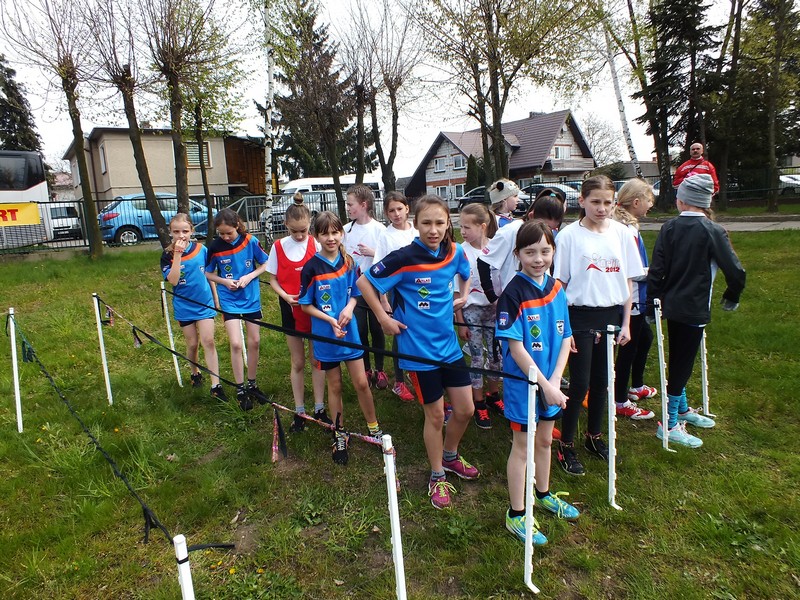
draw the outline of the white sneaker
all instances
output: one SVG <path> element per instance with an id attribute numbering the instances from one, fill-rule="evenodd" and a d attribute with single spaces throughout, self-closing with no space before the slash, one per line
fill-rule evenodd
<path id="1" fill-rule="evenodd" d="M 677 444 L 686 446 L 692 448 L 700 448 L 703 444 L 702 440 L 688 433 L 686 430 L 684 422 L 679 421 L 675 427 L 668 430 L 668 441 Z M 660 422 L 655 436 L 659 439 L 663 439 L 663 428 Z"/>
<path id="2" fill-rule="evenodd" d="M 678 421 L 687 423 L 702 428 L 713 428 L 715 425 L 715 421 L 708 417 L 700 414 L 699 411 L 690 407 L 687 413 L 678 413 Z"/>

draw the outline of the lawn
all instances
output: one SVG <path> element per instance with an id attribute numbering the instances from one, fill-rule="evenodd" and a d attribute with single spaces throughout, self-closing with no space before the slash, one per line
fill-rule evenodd
<path id="1" fill-rule="evenodd" d="M 207 549 L 189 555 L 197 598 L 393 598 L 394 588 L 389 523 L 381 454 L 376 448 L 353 440 L 349 466 L 339 468 L 331 462 L 329 436 L 314 428 L 287 436 L 289 457 L 272 464 L 272 412 L 263 406 L 247 414 L 207 397 L 207 391 L 177 386 L 170 355 L 150 341 L 135 349 L 130 328 L 120 318 L 104 330 L 115 401 L 106 403 L 91 297 L 92 291 L 142 329 L 167 342 L 159 295 L 158 253 L 156 249 L 133 252 L 119 249 L 93 264 L 84 258 L 16 260 L 7 257 L 0 265 L 3 307 L 14 306 L 18 324 L 62 392 L 141 497 L 172 535 L 183 533 L 191 544 L 235 542 L 236 551 Z M 800 313 L 797 266 L 800 261 L 800 231 L 734 234 L 732 240 L 749 273 L 740 311 L 726 314 L 717 307 L 724 284 L 718 282 L 708 334 L 712 413 L 719 415 L 717 428 L 702 432 L 703 449 L 665 453 L 654 435 L 656 422 L 618 422 L 618 512 L 607 505 L 605 465 L 586 458 L 587 477 L 573 478 L 554 467 L 551 489 L 564 490 L 584 514 L 574 525 L 548 515 L 536 515 L 551 543 L 534 554 L 534 580 L 546 598 L 788 598 L 800 595 L 800 523 L 797 388 L 800 378 L 796 327 Z M 3 598 L 113 598 L 172 599 L 180 597 L 173 549 L 158 529 L 143 544 L 143 512 L 34 363 L 20 364 L 25 430 L 17 434 L 8 338 L 0 346 L 0 511 L 2 515 L 0 589 Z M 409 598 L 533 598 L 523 585 L 523 547 L 503 528 L 506 505 L 505 465 L 511 434 L 500 417 L 488 432 L 470 426 L 461 446 L 465 457 L 483 470 L 479 481 L 456 482 L 455 511 L 435 511 L 426 496 L 427 464 L 421 439 L 422 411 L 418 405 L 402 403 L 388 391 L 374 391 L 382 428 L 393 436 L 402 488 L 399 498 Z M 288 354 L 281 335 L 263 329 L 259 379 L 262 389 L 284 405 L 291 405 Z M 365 431 L 349 382 L 344 396 L 349 427 Z M 262 286 L 266 322 L 279 323 L 277 301 L 266 286 Z M 216 332 L 224 376 L 229 376 L 229 355 L 221 325 Z M 696 370 L 688 395 L 699 405 L 699 374 Z M 651 385 L 659 379 L 654 348 L 648 371 Z"/>

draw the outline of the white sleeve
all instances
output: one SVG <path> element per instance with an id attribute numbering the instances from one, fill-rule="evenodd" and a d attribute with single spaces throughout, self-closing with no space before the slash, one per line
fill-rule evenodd
<path id="1" fill-rule="evenodd" d="M 565 284 L 568 284 L 570 279 L 570 235 L 565 235 L 563 230 L 556 238 L 556 248 L 553 265 L 553 277 L 561 281 Z"/>
<path id="2" fill-rule="evenodd" d="M 513 242 L 516 238 L 516 230 L 507 226 L 499 229 L 493 238 L 489 242 L 484 252 L 480 255 L 480 259 L 496 269 L 500 269 L 507 260 L 509 255 L 513 250 L 512 246 Z"/>
<path id="3" fill-rule="evenodd" d="M 274 246 L 272 251 L 268 253 L 268 257 L 266 271 L 273 275 L 277 275 L 278 266 L 278 262 L 277 251 Z M 280 243 L 277 239 L 274 245 L 276 246 Z"/>
<path id="4" fill-rule="evenodd" d="M 374 251 L 373 263 L 380 262 L 389 252 L 389 240 L 390 234 L 387 228 L 379 237 L 376 243 Z"/>
<path id="5" fill-rule="evenodd" d="M 640 278 L 645 272 L 641 259 L 635 238 L 634 239 L 626 229 L 623 233 L 623 250 L 625 254 L 624 259 L 626 263 L 626 278 L 631 279 Z"/>

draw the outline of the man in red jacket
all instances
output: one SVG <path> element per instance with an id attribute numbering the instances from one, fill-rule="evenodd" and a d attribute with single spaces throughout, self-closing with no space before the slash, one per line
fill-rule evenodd
<path id="1" fill-rule="evenodd" d="M 701 143 L 695 142 L 690 147 L 690 159 L 679 166 L 675 173 L 673 180 L 673 187 L 676 188 L 688 177 L 702 173 L 710 175 L 712 179 L 714 187 L 713 194 L 719 193 L 719 184 L 715 168 L 709 161 L 703 158 L 704 147 Z"/>

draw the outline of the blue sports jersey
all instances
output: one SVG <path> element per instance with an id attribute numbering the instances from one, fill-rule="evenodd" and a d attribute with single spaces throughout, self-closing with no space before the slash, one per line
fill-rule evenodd
<path id="1" fill-rule="evenodd" d="M 301 285 L 298 302 L 302 305 L 313 305 L 324 313 L 338 320 L 340 314 L 352 297 L 361 295 L 356 285 L 357 275 L 357 266 L 355 262 L 349 269 L 341 253 L 333 263 L 317 252 L 303 267 L 301 274 Z M 363 354 L 363 350 L 315 340 L 313 346 L 314 359 L 323 362 L 335 362 L 359 359 Z M 356 320 L 352 319 L 345 328 L 346 334 L 343 338 L 336 338 L 330 323 L 316 317 L 311 316 L 311 333 L 338 341 L 339 340 L 361 344 Z"/>
<path id="2" fill-rule="evenodd" d="M 520 341 L 539 369 L 549 379 L 553 373 L 564 339 L 572 336 L 568 313 L 568 305 L 566 295 L 560 282 L 545 274 L 542 287 L 520 271 L 509 283 L 498 301 L 497 309 L 496 338 L 502 339 L 503 368 L 504 372 L 527 378 L 529 373 L 523 373 L 511 355 L 508 340 Z M 507 378 L 504 382 L 504 401 L 506 418 L 515 423 L 526 424 L 528 417 L 527 403 L 529 384 L 524 381 Z M 537 421 L 540 416 L 554 417 L 560 412 L 560 407 L 547 405 L 540 397 L 537 403 Z"/>
<path id="3" fill-rule="evenodd" d="M 457 244 L 444 241 L 434 253 L 417 238 L 411 244 L 391 253 L 372 266 L 365 275 L 380 293 L 386 293 L 394 289 L 392 310 L 394 319 L 406 325 L 408 329 L 396 337 L 400 353 L 451 363 L 462 357 L 462 352 L 453 327 L 453 284 L 456 274 L 466 281 L 470 276 L 469 261 L 463 249 Z M 400 358 L 399 365 L 403 370 L 418 371 L 434 370 L 436 366 Z"/>
<path id="4" fill-rule="evenodd" d="M 179 282 L 173 288 L 173 306 L 174 318 L 178 321 L 194 321 L 205 319 L 214 318 L 216 311 L 212 308 L 214 304 L 210 283 L 205 276 L 205 268 L 207 257 L 207 247 L 192 241 L 181 257 Z M 172 267 L 173 254 L 165 251 L 161 257 L 161 269 L 165 281 Z M 183 299 L 188 298 L 200 304 Z"/>
<path id="5" fill-rule="evenodd" d="M 206 267 L 209 272 L 217 272 L 219 276 L 223 278 L 236 280 L 256 269 L 256 265 L 265 263 L 268 259 L 268 254 L 263 250 L 258 239 L 248 233 L 237 237 L 232 243 L 228 243 L 219 238 L 215 238 L 210 247 Z M 245 288 L 232 291 L 221 285 L 217 286 L 220 308 L 227 313 L 238 314 L 246 314 L 261 311 L 259 279 L 254 279 Z"/>

